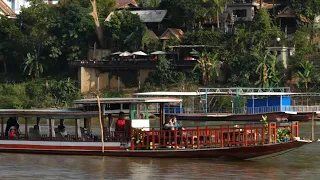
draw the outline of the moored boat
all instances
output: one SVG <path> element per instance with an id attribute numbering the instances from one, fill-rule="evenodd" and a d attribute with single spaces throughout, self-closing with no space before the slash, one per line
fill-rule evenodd
<path id="1" fill-rule="evenodd" d="M 164 129 L 164 122 L 166 118 L 164 108 L 166 104 L 180 103 L 183 99 L 171 98 L 95 98 L 93 99 L 85 99 L 74 101 L 78 108 L 70 110 L 0 110 L 1 124 L 0 152 L 40 153 L 51 154 L 66 154 L 110 156 L 148 157 L 175 158 L 224 158 L 247 159 L 283 152 L 295 149 L 311 142 L 306 140 L 300 140 L 299 135 L 299 122 L 290 122 L 284 126 L 280 126 L 275 122 L 269 122 L 265 124 L 250 124 L 235 126 L 224 126 L 188 127 L 181 129 L 174 127 L 170 129 Z M 150 104 L 160 104 L 160 115 L 159 126 L 153 128 L 150 124 L 149 116 Z M 7 124 L 15 126 L 18 132 L 20 125 L 16 126 L 15 117 L 24 117 L 24 130 L 20 128 L 21 133 L 12 137 L 8 131 L 9 127 L 4 128 L 6 118 L 9 118 Z M 115 123 L 113 117 L 114 114 L 127 115 L 127 118 L 119 117 L 122 127 L 114 130 Z M 100 131 L 95 133 L 92 130 L 92 120 L 97 117 L 100 119 Z M 65 120 L 73 123 L 74 131 L 67 133 Z M 32 127 L 30 127 L 31 118 L 37 118 L 36 124 Z M 41 123 L 45 118 L 47 125 L 42 127 Z M 59 126 L 55 126 L 55 120 L 60 120 Z"/>

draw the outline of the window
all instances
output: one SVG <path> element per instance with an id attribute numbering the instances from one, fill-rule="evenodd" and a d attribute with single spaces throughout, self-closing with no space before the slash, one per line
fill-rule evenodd
<path id="1" fill-rule="evenodd" d="M 241 9 L 243 10 L 234 10 L 233 13 L 236 17 L 247 17 L 247 10 L 245 9 Z"/>

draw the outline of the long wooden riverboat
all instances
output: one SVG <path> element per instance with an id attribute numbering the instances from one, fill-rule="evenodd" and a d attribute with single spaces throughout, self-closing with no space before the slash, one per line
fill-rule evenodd
<path id="1" fill-rule="evenodd" d="M 84 99 L 75 101 L 77 109 L 57 110 L 12 110 L 4 109 L 0 110 L 1 124 L 0 152 L 38 153 L 51 154 L 86 155 L 113 156 L 145 157 L 178 158 L 217 158 L 250 159 L 292 150 L 312 142 L 299 139 L 299 126 L 298 122 L 292 122 L 287 124 L 287 126 L 280 126 L 275 122 L 270 122 L 265 125 L 252 125 L 201 127 L 187 127 L 184 129 L 176 129 L 164 130 L 163 125 L 166 117 L 164 108 L 166 104 L 180 103 L 182 99 L 170 98 L 95 98 L 93 99 Z M 155 103 L 160 104 L 160 118 L 158 127 L 150 127 L 149 112 L 149 105 Z M 114 115 L 119 114 L 120 111 L 127 115 L 127 119 L 124 120 L 124 129 L 121 131 L 116 131 L 113 127 L 115 126 Z M 286 128 L 290 130 L 287 137 L 279 140 L 278 130 Z M 16 132 L 21 131 L 21 133 L 14 136 L 7 131 L 11 125 L 15 127 L 15 123 L 19 123 Z M 93 133 L 92 122 L 98 119 L 100 120 L 100 131 Z M 73 123 L 74 130 L 67 133 L 68 128 L 65 127 L 67 121 Z M 35 125 L 31 124 L 34 118 L 36 118 Z M 55 126 L 55 121 L 59 121 L 59 125 Z M 44 119 L 48 124 L 43 125 Z M 16 117 L 20 119 L 15 122 Z M 24 127 L 22 127 L 23 121 L 24 117 Z"/>

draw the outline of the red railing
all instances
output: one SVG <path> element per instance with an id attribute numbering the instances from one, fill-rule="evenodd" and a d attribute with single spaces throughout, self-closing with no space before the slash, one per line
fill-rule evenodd
<path id="1" fill-rule="evenodd" d="M 177 129 L 171 130 L 155 130 L 154 128 L 150 131 L 144 131 L 132 129 L 131 149 L 147 149 L 166 148 L 170 147 L 175 149 L 184 148 L 195 148 L 218 147 L 247 146 L 267 144 L 273 143 L 277 143 L 278 139 L 277 134 L 278 129 L 285 128 L 290 128 L 290 134 L 289 136 L 291 140 L 295 137 L 298 137 L 298 122 L 293 122 L 288 126 L 277 126 L 276 123 L 268 123 L 268 127 L 262 126 L 246 125 L 239 127 L 224 126 L 216 127 L 206 127 L 202 128 L 198 127 L 194 129 L 178 130 Z"/>

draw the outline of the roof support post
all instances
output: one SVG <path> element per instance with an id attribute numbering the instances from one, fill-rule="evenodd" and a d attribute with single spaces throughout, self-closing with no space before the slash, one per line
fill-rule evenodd
<path id="1" fill-rule="evenodd" d="M 3 139 L 4 135 L 4 119 L 5 118 L 1 117 L 1 136 Z"/>
<path id="2" fill-rule="evenodd" d="M 282 100 L 283 96 L 281 94 L 280 99 L 280 112 L 282 112 Z"/>
<path id="3" fill-rule="evenodd" d="M 255 105 L 254 100 L 255 102 L 254 97 L 253 95 L 252 97 L 252 101 L 253 107 L 252 114 L 255 114 Z"/>
<path id="4" fill-rule="evenodd" d="M 25 117 L 25 138 L 28 139 L 28 119 L 29 118 Z"/>
<path id="5" fill-rule="evenodd" d="M 161 122 L 160 126 L 162 129 L 162 127 L 165 122 L 165 116 L 164 103 L 160 103 L 160 124 Z"/>
<path id="6" fill-rule="evenodd" d="M 81 138 L 80 122 L 80 119 L 75 119 L 75 133 L 76 139 Z"/>

